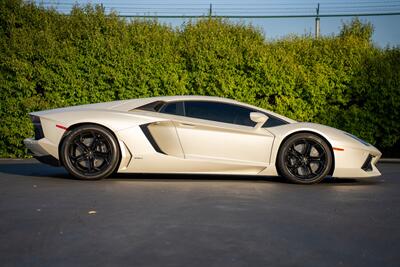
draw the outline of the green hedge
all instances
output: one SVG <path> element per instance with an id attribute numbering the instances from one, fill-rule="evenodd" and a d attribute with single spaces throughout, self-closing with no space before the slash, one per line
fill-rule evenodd
<path id="1" fill-rule="evenodd" d="M 351 132 L 387 151 L 399 144 L 400 131 L 400 48 L 380 49 L 371 43 L 372 26 L 356 20 L 342 27 L 340 35 L 315 39 L 310 36 L 292 36 L 276 41 L 267 41 L 261 31 L 249 25 L 233 23 L 227 20 L 207 18 L 187 23 L 176 29 L 153 20 L 141 20 L 127 21 L 114 15 L 106 16 L 99 6 L 75 7 L 69 16 L 28 3 L 17 0 L 0 1 L 0 119 L 0 157 L 23 157 L 27 154 L 21 140 L 32 135 L 32 128 L 27 112 L 39 110 L 74 105 L 149 96 L 190 94 L 223 96 L 270 109 L 297 120 L 323 123 Z"/>

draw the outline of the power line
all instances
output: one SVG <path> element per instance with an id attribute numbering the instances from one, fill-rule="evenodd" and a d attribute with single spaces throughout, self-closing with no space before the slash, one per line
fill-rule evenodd
<path id="1" fill-rule="evenodd" d="M 192 3 L 194 2 L 186 3 L 167 3 L 163 2 L 159 3 L 149 2 L 119 3 L 114 1 L 110 4 L 103 2 L 102 5 L 107 6 L 119 6 L 123 7 L 130 6 L 142 6 L 155 7 L 169 6 L 173 7 L 182 6 L 186 7 L 193 6 L 209 6 L 209 3 Z M 315 7 L 315 3 L 255 3 L 253 4 L 248 2 L 244 4 L 240 3 L 231 3 L 213 3 L 213 7 L 234 6 L 240 6 L 247 7 L 252 6 L 272 8 L 277 7 L 286 6 L 291 6 L 295 8 L 300 7 Z M 343 2 L 333 2 L 323 3 L 323 6 L 332 6 L 330 5 L 339 6 L 345 6 L 352 5 L 357 7 L 365 5 L 369 5 L 390 6 L 387 4 L 399 4 L 400 1 L 379 1 L 357 2 L 353 2 L 349 1 Z M 61 2 L 57 1 L 51 2 L 43 1 L 45 2 L 37 2 L 41 5 L 64 6 L 62 5 L 71 6 L 77 5 L 83 6 L 88 3 L 81 3 Z M 93 4 L 92 2 L 88 4 Z M 281 8 L 287 8 L 283 7 Z"/>
<path id="2" fill-rule="evenodd" d="M 227 4 L 220 2 L 212 5 L 212 16 L 227 18 L 299 18 L 316 17 L 315 10 L 315 4 L 309 3 L 257 3 L 257 5 L 253 5 L 237 3 Z M 209 4 L 192 3 L 173 3 L 175 4 L 157 3 L 150 0 L 149 2 L 123 3 L 101 4 L 106 12 L 116 12 L 120 17 L 161 18 L 191 18 L 202 17 L 210 13 Z M 391 16 L 400 14 L 400 0 L 387 0 L 389 1 L 335 2 L 324 3 L 319 10 L 319 17 L 338 17 L 361 16 Z M 61 12 L 68 12 L 77 4 L 59 1 L 45 1 L 39 2 L 42 6 L 53 8 Z M 86 5 L 78 5 L 79 8 Z"/>
<path id="3" fill-rule="evenodd" d="M 294 8 L 284 8 L 286 9 L 280 8 L 248 8 L 244 9 L 239 7 L 227 7 L 215 8 L 214 6 L 213 10 L 226 11 L 258 11 L 260 12 L 273 10 L 274 11 L 279 10 L 277 11 L 294 10 L 307 10 L 309 11 L 314 10 L 315 7 L 310 7 L 306 8 L 302 7 Z M 124 7 L 124 10 L 201 10 L 208 7 L 201 8 L 185 7 L 168 7 L 164 8 L 146 7 L 134 7 L 130 6 L 128 7 Z M 332 7 L 324 8 L 325 10 L 342 9 L 344 10 L 349 9 L 356 9 L 375 8 L 373 9 L 380 8 L 387 8 L 390 10 L 394 8 L 392 7 L 398 7 L 400 10 L 400 4 L 396 5 L 393 5 L 389 7 L 379 6 L 352 7 Z M 111 9 L 119 7 L 120 6 L 106 7 L 108 6 L 104 7 L 107 9 Z"/>
<path id="4" fill-rule="evenodd" d="M 248 18 L 250 19 L 283 18 L 314 18 L 317 16 L 309 14 L 310 15 L 212 15 L 211 17 L 221 18 L 244 19 Z M 391 16 L 400 15 L 400 12 L 394 12 L 390 13 L 353 13 L 331 14 L 320 14 L 319 17 L 358 17 L 379 16 Z M 208 17 L 208 15 L 124 15 L 120 14 L 119 17 L 132 18 L 197 18 Z"/>

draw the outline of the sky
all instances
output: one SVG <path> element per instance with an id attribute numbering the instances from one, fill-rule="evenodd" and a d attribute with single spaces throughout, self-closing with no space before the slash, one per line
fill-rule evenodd
<path id="1" fill-rule="evenodd" d="M 189 1 L 181 0 L 90 0 L 41 0 L 36 2 L 46 6 L 54 6 L 61 12 L 68 12 L 75 3 L 82 5 L 89 3 L 94 4 L 102 4 L 107 13 L 113 10 L 122 15 L 207 15 L 212 3 L 212 14 L 217 15 L 250 16 L 259 16 L 265 15 L 269 16 L 292 15 L 312 15 L 316 13 L 317 4 L 320 3 L 320 15 L 324 14 L 385 13 L 400 13 L 400 0 L 321 0 L 317 1 L 309 0 L 298 1 L 294 0 L 219 0 L 193 0 Z M 230 20 L 249 23 L 262 29 L 267 40 L 278 39 L 291 34 L 314 34 L 315 18 L 236 18 Z M 373 42 L 380 47 L 393 46 L 400 46 L 400 14 L 391 16 L 376 16 L 360 17 L 362 21 L 370 22 L 374 25 L 375 31 L 373 37 Z M 329 35 L 338 33 L 342 24 L 350 21 L 352 17 L 322 17 L 320 21 L 321 29 L 321 35 Z M 189 19 L 165 18 L 160 18 L 159 21 L 178 27 Z"/>

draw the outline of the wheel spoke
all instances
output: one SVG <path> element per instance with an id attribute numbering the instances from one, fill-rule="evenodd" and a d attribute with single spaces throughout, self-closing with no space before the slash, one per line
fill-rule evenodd
<path id="1" fill-rule="evenodd" d="M 91 172 L 93 171 L 94 167 L 94 158 L 89 158 L 87 161 L 88 165 L 87 168 L 88 166 L 88 171 Z"/>
<path id="2" fill-rule="evenodd" d="M 290 171 L 296 175 L 300 175 L 299 174 L 298 170 L 300 166 L 293 166 L 289 167 Z"/>
<path id="3" fill-rule="evenodd" d="M 76 157 L 71 157 L 71 159 L 72 159 L 76 162 L 80 162 L 86 158 L 86 155 L 82 154 Z"/>
<path id="4" fill-rule="evenodd" d="M 76 140 L 75 139 L 74 144 L 79 147 L 82 151 L 83 152 L 87 152 L 88 150 L 88 149 L 84 143 L 83 144 L 82 140 Z"/>
<path id="5" fill-rule="evenodd" d="M 298 161 L 293 165 L 295 168 L 301 167 L 299 166 L 302 166 L 302 163 Z"/>
<path id="6" fill-rule="evenodd" d="M 104 160 L 104 163 L 105 161 L 107 165 L 110 163 L 109 158 L 110 154 L 109 156 L 109 153 L 101 152 L 94 152 L 94 156 L 97 158 Z"/>
<path id="7" fill-rule="evenodd" d="M 289 149 L 288 153 L 298 159 L 299 158 L 303 155 L 302 154 L 296 150 L 294 146 L 290 148 Z"/>
<path id="8" fill-rule="evenodd" d="M 94 151 L 101 142 L 100 143 L 99 137 L 98 135 L 92 132 L 93 138 L 93 140 L 91 144 L 90 149 Z"/>
<path id="9" fill-rule="evenodd" d="M 311 157 L 310 159 L 309 157 L 309 162 L 312 163 L 316 163 L 321 164 L 323 161 L 321 157 Z"/>
<path id="10" fill-rule="evenodd" d="M 309 156 L 310 154 L 311 148 L 312 150 L 312 146 L 308 141 L 304 141 L 303 153 L 301 153 L 305 156 Z"/>
<path id="11" fill-rule="evenodd" d="M 93 155 L 98 158 L 105 159 L 109 157 L 109 153 L 107 152 L 102 152 L 96 151 L 92 153 L 94 154 Z"/>
<path id="12" fill-rule="evenodd" d="M 309 165 L 311 164 L 308 164 L 304 167 L 306 167 L 308 173 L 307 176 L 313 175 L 314 173 L 312 170 L 311 166 Z"/>

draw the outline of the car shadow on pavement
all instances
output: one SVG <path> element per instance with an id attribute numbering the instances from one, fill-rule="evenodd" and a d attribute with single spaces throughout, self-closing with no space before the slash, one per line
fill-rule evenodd
<path id="1" fill-rule="evenodd" d="M 121 180 L 144 181 L 150 181 L 154 182 L 159 181 L 189 181 L 193 182 L 216 181 L 227 181 L 246 182 L 250 181 L 255 182 L 261 182 L 291 184 L 281 177 L 269 176 L 239 175 L 230 175 L 220 174 L 216 175 L 204 174 L 171 174 L 119 173 L 113 175 L 107 179 L 110 180 Z M 65 168 L 49 166 L 39 163 L 34 160 L 22 161 L 0 161 L 0 173 L 37 178 L 52 178 L 68 180 L 76 180 L 66 172 Z M 380 183 L 382 182 L 375 178 L 362 179 L 346 178 L 337 179 L 328 177 L 329 178 L 324 179 L 321 184 L 334 185 L 372 185 Z"/>
<path id="2" fill-rule="evenodd" d="M 229 175 L 219 174 L 215 175 L 205 174 L 147 174 L 141 173 L 118 173 L 120 174 L 115 174 L 107 179 L 124 180 L 156 181 L 189 181 L 193 182 L 216 181 L 230 181 L 245 182 L 249 181 L 256 182 L 265 182 L 285 184 L 294 184 L 289 182 L 282 177 L 270 176 L 239 175 Z M 372 185 L 380 183 L 379 179 L 371 178 L 356 179 L 354 178 L 335 178 L 327 177 L 319 184 L 344 185 Z"/>
<path id="3" fill-rule="evenodd" d="M 70 179 L 71 178 L 64 168 L 58 167 L 54 167 L 35 162 L 34 160 L 29 160 L 28 162 L 18 161 L 16 160 L 11 162 L 9 161 L 6 163 L 0 161 L 0 173 L 22 176 L 50 178 Z"/>
<path id="4" fill-rule="evenodd" d="M 285 181 L 279 177 L 254 176 L 242 175 L 213 175 L 191 174 L 178 174 L 136 173 L 116 173 L 107 178 L 107 180 L 124 180 L 147 181 L 167 181 L 165 180 L 174 181 L 204 181 L 208 180 L 231 181 L 265 181 L 285 183 Z M 53 178 L 71 180 L 77 180 L 67 173 L 65 169 L 61 167 L 54 167 L 36 162 L 30 159 L 28 162 L 18 161 L 6 161 L 8 163 L 0 162 L 0 173 L 3 173 L 13 175 L 30 177 L 35 178 Z"/>

